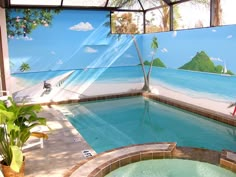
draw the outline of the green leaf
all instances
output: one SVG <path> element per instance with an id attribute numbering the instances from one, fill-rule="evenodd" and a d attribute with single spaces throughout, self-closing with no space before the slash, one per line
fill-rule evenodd
<path id="1" fill-rule="evenodd" d="M 21 167 L 23 163 L 23 154 L 20 148 L 16 146 L 11 146 L 10 149 L 11 147 L 12 155 L 12 160 L 10 165 L 11 169 L 17 172 L 19 172 Z"/>
<path id="2" fill-rule="evenodd" d="M 6 121 L 11 121 L 16 119 L 14 112 L 9 112 L 5 110 L 0 110 L 0 122 L 3 123 L 5 123 L 2 121 L 8 122 Z"/>

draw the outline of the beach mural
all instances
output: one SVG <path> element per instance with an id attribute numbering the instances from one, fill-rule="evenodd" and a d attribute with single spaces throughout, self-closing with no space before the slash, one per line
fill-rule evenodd
<path id="1" fill-rule="evenodd" d="M 143 88 L 144 79 L 134 39 L 131 35 L 108 35 L 111 29 L 107 25 L 109 21 L 109 12 L 103 11 L 66 10 L 54 11 L 43 11 L 39 9 L 22 9 L 17 11 L 8 11 L 8 40 L 12 80 L 12 88 L 13 96 L 16 101 L 44 102 L 49 101 L 57 101 L 87 97 L 91 96 L 136 91 Z M 136 41 L 145 65 L 145 69 L 147 76 L 151 64 L 150 81 L 150 90 L 155 93 L 181 100 L 229 114 L 233 111 L 227 106 L 236 100 L 236 51 L 236 25 L 158 33 L 134 35 Z M 157 45 L 153 47 L 154 38 Z"/>

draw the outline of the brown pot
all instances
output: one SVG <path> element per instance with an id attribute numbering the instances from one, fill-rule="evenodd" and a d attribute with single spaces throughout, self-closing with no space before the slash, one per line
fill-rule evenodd
<path id="1" fill-rule="evenodd" d="M 1 163 L 2 168 L 2 172 L 4 176 L 5 177 L 24 177 L 24 172 L 25 160 L 24 160 L 20 170 L 20 172 L 16 172 L 10 168 L 10 166 L 5 165 Z"/>

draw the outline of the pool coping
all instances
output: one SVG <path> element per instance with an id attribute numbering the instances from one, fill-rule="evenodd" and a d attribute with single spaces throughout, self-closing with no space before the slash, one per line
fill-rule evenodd
<path id="1" fill-rule="evenodd" d="M 212 164 L 217 166 L 222 167 L 236 173 L 236 162 L 224 163 L 222 166 L 222 159 L 225 154 L 230 151 L 224 150 L 221 152 L 202 148 L 182 147 L 177 147 L 175 142 L 162 142 L 160 143 L 153 143 L 133 145 L 118 148 L 98 154 L 85 160 L 81 161 L 77 164 L 64 175 L 64 177 L 103 177 L 112 171 L 116 170 L 116 169 L 129 164 L 145 160 L 158 159 L 178 159 L 191 160 L 203 162 Z M 168 145 L 168 148 L 159 148 L 164 145 Z M 232 167 L 232 163 L 235 165 Z"/>
<path id="2" fill-rule="evenodd" d="M 222 122 L 229 125 L 236 126 L 236 119 L 233 119 L 233 117 L 229 115 L 219 112 L 215 111 L 205 108 L 195 105 L 178 100 L 167 97 L 161 95 L 157 95 L 150 93 L 143 93 L 142 95 L 147 98 L 155 100 L 163 103 L 166 104 L 189 111 L 190 112 L 195 113 L 202 116 L 212 119 L 217 121 Z"/>
<path id="3" fill-rule="evenodd" d="M 193 113 L 221 122 L 232 126 L 236 126 L 236 118 L 235 120 L 232 116 L 219 112 L 215 111 L 199 106 L 195 105 L 171 98 L 165 96 L 153 94 L 154 93 L 147 92 L 140 90 L 141 91 L 128 92 L 116 94 L 110 94 L 94 96 L 81 98 L 79 99 L 74 99 L 62 101 L 46 103 L 39 103 L 42 105 L 46 105 L 50 107 L 52 106 L 50 105 L 56 105 L 65 104 L 76 103 L 92 101 L 105 100 L 109 99 L 120 98 L 138 96 L 142 96 L 159 102 L 173 106 Z"/>
<path id="4" fill-rule="evenodd" d="M 150 151 L 144 148 L 140 151 L 130 153 L 128 149 L 133 147 L 150 145 L 151 144 L 133 145 L 129 147 L 124 147 L 115 149 L 101 153 L 83 160 L 78 163 L 63 176 L 68 177 L 73 177 L 77 176 L 84 177 L 101 177 L 113 170 L 119 167 L 136 161 L 143 160 L 153 159 L 153 157 L 158 158 L 177 158 L 194 160 L 208 162 L 228 169 L 236 173 L 236 167 L 231 167 L 233 162 L 221 164 L 222 158 L 225 151 L 221 152 L 216 151 L 207 149 L 187 147 L 177 147 L 175 142 L 173 150 L 167 152 L 163 152 L 159 151 L 154 153 L 155 150 Z M 54 102 L 47 104 L 48 106 L 52 105 L 83 102 L 92 101 L 104 100 L 116 98 L 121 98 L 131 96 L 141 96 L 166 104 L 194 113 L 198 114 L 217 121 L 234 126 L 236 126 L 236 120 L 232 118 L 232 116 L 228 115 L 191 104 L 160 95 L 153 94 L 148 92 L 140 91 L 136 92 L 115 94 L 101 95 L 93 97 L 87 97 L 82 99 L 62 101 L 60 102 Z M 106 156 L 117 151 L 122 150 L 128 153 L 121 155 L 117 156 L 114 158 L 107 158 Z M 208 154 L 212 154 L 214 160 L 206 160 Z M 183 148 L 180 154 L 176 153 L 177 148 L 179 150 Z M 150 143 L 153 144 L 164 144 L 163 143 Z M 236 166 L 236 162 L 234 162 L 235 166 Z M 88 165 L 89 162 L 92 165 Z"/>
<path id="5" fill-rule="evenodd" d="M 114 170 L 125 165 L 136 162 L 144 160 L 152 159 L 156 159 L 171 158 L 176 147 L 176 143 L 168 142 L 163 142 L 159 143 L 152 143 L 133 145 L 118 148 L 98 154 L 93 157 L 89 158 L 80 163 L 75 166 L 66 176 L 75 177 L 79 176 L 80 177 L 102 177 Z"/>
<path id="6" fill-rule="evenodd" d="M 220 166 L 230 170 L 236 173 L 236 153 L 232 151 L 228 150 L 223 150 L 221 154 L 220 161 Z"/>

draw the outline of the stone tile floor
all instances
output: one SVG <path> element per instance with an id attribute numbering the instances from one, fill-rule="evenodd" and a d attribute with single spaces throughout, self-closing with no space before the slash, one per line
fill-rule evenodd
<path id="1" fill-rule="evenodd" d="M 48 119 L 48 124 L 51 129 L 48 133 L 49 139 L 44 141 L 44 148 L 42 149 L 38 146 L 33 147 L 29 149 L 24 150 L 24 154 L 26 158 L 25 171 L 25 177 L 61 177 L 70 169 L 77 163 L 81 160 L 86 158 L 81 151 L 85 150 L 89 150 L 93 155 L 96 154 L 90 146 L 86 143 L 78 132 L 74 128 L 64 117 L 64 115 L 55 109 L 44 106 L 44 110 L 40 114 Z"/>

